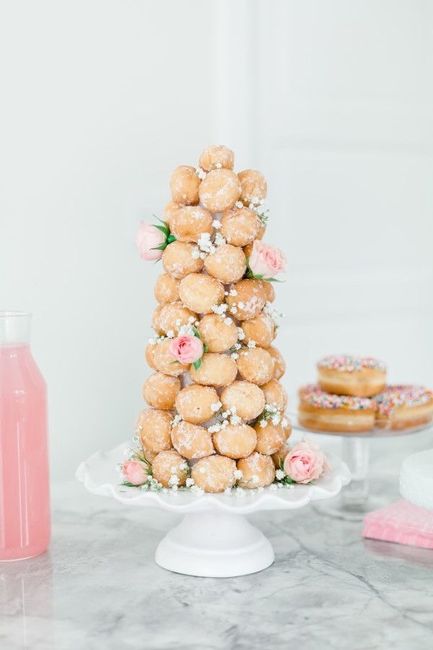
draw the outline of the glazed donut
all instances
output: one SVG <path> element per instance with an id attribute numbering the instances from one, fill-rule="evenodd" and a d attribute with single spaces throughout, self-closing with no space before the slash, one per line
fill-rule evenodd
<path id="1" fill-rule="evenodd" d="M 173 409 L 176 398 L 181 388 L 180 380 L 176 377 L 157 372 L 150 376 L 144 383 L 142 393 L 145 400 L 149 405 L 155 408 L 164 410 Z"/>
<path id="2" fill-rule="evenodd" d="M 288 401 L 287 394 L 285 390 L 279 381 L 275 379 L 271 379 L 269 382 L 261 386 L 261 390 L 263 391 L 265 398 L 267 404 L 275 407 L 281 412 L 285 410 Z"/>
<path id="3" fill-rule="evenodd" d="M 240 199 L 244 204 L 248 205 L 250 204 L 257 205 L 266 198 L 267 192 L 267 185 L 266 180 L 262 173 L 256 170 L 248 169 L 239 172 L 238 176 L 241 186 L 241 192 Z"/>
<path id="4" fill-rule="evenodd" d="M 147 363 L 150 368 L 155 369 L 156 369 L 155 361 L 154 357 L 155 355 L 156 343 L 154 342 L 152 343 L 148 343 L 145 349 L 145 358 Z"/>
<path id="5" fill-rule="evenodd" d="M 266 302 L 266 292 L 264 286 L 264 282 L 254 279 L 242 279 L 234 284 L 226 299 L 227 304 L 229 304 L 230 312 L 238 320 L 242 321 L 254 318 L 261 313 Z"/>
<path id="6" fill-rule="evenodd" d="M 271 345 L 273 340 L 275 337 L 275 324 L 271 317 L 264 313 L 262 313 L 255 317 L 240 324 L 245 335 L 244 342 L 254 341 L 258 345 L 262 347 L 267 348 Z"/>
<path id="7" fill-rule="evenodd" d="M 230 244 L 221 244 L 216 250 L 216 252 L 207 256 L 204 263 L 207 273 L 225 284 L 238 281 L 244 274 L 246 270 L 246 259 L 242 248 L 234 246 Z"/>
<path id="8" fill-rule="evenodd" d="M 172 202 L 183 205 L 197 205 L 199 202 L 199 192 L 200 180 L 196 174 L 194 167 L 182 165 L 177 167 L 173 172 L 170 179 L 170 187 L 172 195 Z"/>
<path id="9" fill-rule="evenodd" d="M 152 354 L 152 358 L 155 369 L 162 373 L 176 377 L 188 370 L 188 366 L 183 365 L 174 359 L 171 353 L 170 355 L 169 348 L 171 343 L 171 339 L 164 339 L 156 342 L 153 346 L 155 348 Z"/>
<path id="10" fill-rule="evenodd" d="M 384 363 L 372 357 L 367 357 L 347 355 L 331 355 L 325 357 L 319 361 L 317 365 L 318 375 L 318 382 L 322 390 L 338 394 L 362 397 L 370 397 L 380 392 L 384 389 L 386 382 L 386 368 Z"/>
<path id="11" fill-rule="evenodd" d="M 147 409 L 140 414 L 137 427 L 137 432 L 141 440 L 143 448 L 157 454 L 161 451 L 165 451 L 172 448 L 170 433 L 171 427 L 172 414 L 168 411 L 153 409 Z"/>
<path id="12" fill-rule="evenodd" d="M 166 451 L 163 451 L 157 454 L 152 463 L 152 472 L 153 478 L 157 480 L 163 487 L 172 487 L 175 485 L 179 487 L 185 485 L 185 482 L 188 475 L 188 465 L 184 458 L 179 453 L 174 450 L 170 450 Z"/>
<path id="13" fill-rule="evenodd" d="M 211 435 L 205 428 L 185 421 L 182 421 L 171 429 L 171 439 L 173 446 L 184 458 L 190 459 L 198 459 L 213 454 L 215 450 L 213 444 Z"/>
<path id="14" fill-rule="evenodd" d="M 197 315 L 189 309 L 183 305 L 181 301 L 176 302 L 163 305 L 158 317 L 158 322 L 160 330 L 165 334 L 172 332 L 173 334 L 177 334 L 180 327 L 190 324 L 197 319 Z M 179 287 L 179 293 L 180 291 L 180 285 Z"/>
<path id="15" fill-rule="evenodd" d="M 177 210 L 170 220 L 170 227 L 171 233 L 175 236 L 177 240 L 185 242 L 197 242 L 203 232 L 211 234 L 213 230 L 212 224 L 213 218 L 210 212 L 200 206 L 185 206 Z"/>
<path id="16" fill-rule="evenodd" d="M 257 239 L 261 240 L 264 236 L 266 231 L 266 227 L 265 223 L 261 220 L 261 223 L 259 231 L 256 238 Z"/>
<path id="17" fill-rule="evenodd" d="M 384 391 L 373 398 L 373 402 L 377 405 L 376 420 L 376 425 L 381 428 L 386 428 L 394 430 L 404 430 L 419 427 L 427 424 L 431 422 L 433 418 L 433 391 L 422 386 L 412 385 L 391 385 L 386 387 Z"/>
<path id="18" fill-rule="evenodd" d="M 170 227 L 171 221 L 181 206 L 177 203 L 171 201 L 165 206 L 164 210 L 163 215 L 165 223 Z"/>
<path id="19" fill-rule="evenodd" d="M 213 353 L 206 353 L 202 356 L 200 368 L 196 368 L 192 365 L 190 369 L 191 379 L 198 384 L 219 387 L 227 386 L 233 382 L 237 374 L 237 367 L 235 361 L 229 356 L 223 354 Z"/>
<path id="20" fill-rule="evenodd" d="M 175 399 L 176 410 L 183 419 L 194 424 L 201 424 L 212 418 L 219 409 L 221 405 L 218 394 L 214 388 L 195 384 L 191 384 L 182 389 L 177 395 Z"/>
<path id="21" fill-rule="evenodd" d="M 232 320 L 227 322 L 219 316 L 215 314 L 209 314 L 202 317 L 199 323 L 198 328 L 202 342 L 206 345 L 209 352 L 224 352 L 230 349 L 238 340 L 238 331 L 236 326 Z"/>
<path id="22" fill-rule="evenodd" d="M 191 273 L 181 280 L 179 288 L 179 294 L 182 301 L 187 307 L 195 312 L 203 314 L 211 311 L 213 306 L 219 304 L 224 301 L 224 286 L 220 281 L 213 277 L 203 274 L 195 273 Z"/>
<path id="23" fill-rule="evenodd" d="M 222 168 L 210 171 L 201 183 L 199 189 L 200 204 L 213 213 L 217 213 L 233 207 L 240 195 L 241 191 L 241 185 L 237 176 L 232 170 Z"/>
<path id="24" fill-rule="evenodd" d="M 261 221 L 255 212 L 245 207 L 239 208 L 236 207 L 224 212 L 221 219 L 221 233 L 229 244 L 242 247 L 246 246 L 255 240 L 261 228 Z"/>
<path id="25" fill-rule="evenodd" d="M 298 420 L 301 425 L 308 429 L 331 432 L 368 432 L 374 427 L 376 406 L 372 399 L 353 396 L 339 395 L 323 392 L 318 385 L 308 385 L 300 389 L 299 394 Z"/>
<path id="26" fill-rule="evenodd" d="M 265 296 L 266 303 L 267 302 L 274 302 L 275 298 L 275 291 L 272 282 L 266 280 L 262 280 L 263 289 Z"/>
<path id="27" fill-rule="evenodd" d="M 222 391 L 221 396 L 221 400 L 224 410 L 229 410 L 234 408 L 236 415 L 246 421 L 254 419 L 264 410 L 265 404 L 265 397 L 262 390 L 256 384 L 246 381 L 235 381 Z"/>
<path id="28" fill-rule="evenodd" d="M 272 454 L 272 459 L 274 463 L 276 469 L 280 469 L 282 466 L 285 458 L 289 452 L 290 448 L 288 444 L 284 443 L 276 453 Z"/>
<path id="29" fill-rule="evenodd" d="M 213 439 L 215 448 L 220 454 L 228 457 L 234 459 L 246 458 L 253 452 L 256 446 L 257 438 L 254 428 L 246 424 L 232 425 L 230 424 L 214 434 Z"/>
<path id="30" fill-rule="evenodd" d="M 165 273 L 159 276 L 157 280 L 154 288 L 154 292 L 155 298 L 159 304 L 163 304 L 170 303 L 179 300 L 179 281 L 169 274 Z"/>
<path id="31" fill-rule="evenodd" d="M 267 349 L 268 353 L 270 354 L 274 361 L 274 373 L 273 377 L 278 380 L 284 375 L 286 369 L 286 365 L 285 361 L 283 357 L 277 348 L 273 346 L 269 346 Z"/>
<path id="32" fill-rule="evenodd" d="M 266 426 L 262 427 L 260 423 L 256 423 L 255 428 L 257 439 L 256 451 L 265 455 L 273 455 L 279 451 L 291 433 L 291 429 L 290 425 L 284 426 L 281 424 L 275 425 L 270 421 L 266 421 Z"/>
<path id="33" fill-rule="evenodd" d="M 176 279 L 181 279 L 188 274 L 201 271 L 203 264 L 203 260 L 199 257 L 195 257 L 197 247 L 191 243 L 174 241 L 165 248 L 162 257 L 162 262 L 165 270 Z"/>
<path id="34" fill-rule="evenodd" d="M 159 304 L 154 310 L 152 314 L 151 323 L 152 327 L 157 334 L 160 335 L 163 333 L 160 322 L 160 316 L 163 306 L 162 304 Z"/>
<path id="35" fill-rule="evenodd" d="M 236 464 L 234 460 L 224 456 L 218 455 L 213 455 L 201 459 L 192 466 L 191 476 L 196 486 L 207 492 L 214 493 L 222 492 L 227 489 L 232 487 L 235 483 L 235 478 Z"/>
<path id="36" fill-rule="evenodd" d="M 232 170 L 234 166 L 234 153 L 227 147 L 223 145 L 211 145 L 203 151 L 199 159 L 199 165 L 204 171 L 208 172 L 214 169 L 218 169 L 223 168 Z"/>
<path id="37" fill-rule="evenodd" d="M 246 458 L 238 460 L 237 467 L 242 473 L 242 478 L 237 482 L 241 487 L 253 489 L 270 485 L 273 481 L 275 477 L 275 468 L 271 456 L 263 455 L 255 451 L 251 455 Z"/>
<path id="38" fill-rule="evenodd" d="M 272 357 L 266 349 L 258 347 L 253 348 L 244 348 L 239 353 L 239 357 L 237 361 L 237 367 L 242 378 L 260 386 L 267 383 L 273 378 L 274 368 L 274 362 Z"/>

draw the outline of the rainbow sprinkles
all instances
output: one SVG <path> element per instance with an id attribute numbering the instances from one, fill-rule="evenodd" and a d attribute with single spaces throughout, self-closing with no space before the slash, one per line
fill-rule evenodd
<path id="1" fill-rule="evenodd" d="M 366 398 L 343 395 L 332 394 L 321 390 L 319 386 L 315 384 L 310 384 L 300 389 L 299 394 L 302 401 L 317 408 L 330 409 L 337 409 L 341 408 L 351 410 L 376 410 L 375 404 L 370 398 Z"/>
<path id="2" fill-rule="evenodd" d="M 336 355 L 329 355 L 318 361 L 318 367 L 323 368 L 342 371 L 343 372 L 356 372 L 365 369 L 371 369 L 380 370 L 384 372 L 386 371 L 386 365 L 381 361 L 373 357 L 368 356 Z"/>
<path id="3" fill-rule="evenodd" d="M 422 386 L 416 385 L 396 385 L 392 386 L 388 386 L 386 390 L 374 397 L 374 402 L 376 403 L 378 412 L 382 415 L 390 415 L 396 409 L 402 407 L 415 407 L 433 401 L 433 391 Z"/>

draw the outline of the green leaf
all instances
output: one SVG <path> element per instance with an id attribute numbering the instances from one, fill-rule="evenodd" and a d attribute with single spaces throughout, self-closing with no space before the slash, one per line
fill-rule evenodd
<path id="1" fill-rule="evenodd" d="M 192 329 L 194 336 L 200 339 L 200 334 L 198 330 L 195 326 L 192 326 Z"/>
<path id="2" fill-rule="evenodd" d="M 173 243 L 175 240 L 176 242 L 176 237 L 170 233 L 170 230 L 169 233 L 167 237 L 167 245 Z"/>
<path id="3" fill-rule="evenodd" d="M 202 361 L 201 357 L 200 359 L 196 360 L 198 361 L 193 362 L 193 365 L 196 370 L 197 370 L 201 367 Z"/>
<path id="4" fill-rule="evenodd" d="M 168 226 L 167 222 L 166 222 L 157 216 L 158 215 L 153 214 L 152 216 L 159 221 L 168 228 Z"/>
<path id="5" fill-rule="evenodd" d="M 207 353 L 208 351 L 208 347 L 206 343 L 205 345 L 204 343 L 203 348 L 204 353 Z"/>
<path id="6" fill-rule="evenodd" d="M 168 237 L 170 232 L 167 226 L 157 225 L 159 224 L 154 224 L 154 227 L 160 231 L 167 237 Z"/>

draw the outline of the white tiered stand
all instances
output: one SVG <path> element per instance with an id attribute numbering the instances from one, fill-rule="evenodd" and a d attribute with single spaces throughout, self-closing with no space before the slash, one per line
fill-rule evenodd
<path id="1" fill-rule="evenodd" d="M 292 413 L 291 417 L 293 429 L 301 434 L 327 435 L 341 438 L 342 446 L 341 456 L 344 463 L 348 468 L 352 477 L 350 482 L 335 499 L 331 499 L 321 504 L 317 504 L 316 508 L 324 514 L 343 519 L 355 521 L 361 520 L 369 512 L 384 505 L 375 495 L 370 495 L 369 482 L 369 469 L 370 439 L 375 438 L 388 438 L 424 432 L 433 428 L 429 425 L 400 431 L 378 428 L 362 433 L 336 432 L 307 429 L 300 425 L 297 418 L 297 414 Z"/>
<path id="2" fill-rule="evenodd" d="M 259 491 L 244 490 L 238 495 L 235 490 L 230 494 L 209 494 L 197 495 L 188 490 L 175 492 L 153 492 L 122 486 L 116 467 L 124 458 L 124 451 L 129 443 L 125 443 L 108 452 L 98 452 L 82 463 L 77 470 L 77 477 L 90 493 L 113 498 L 123 504 L 144 507 L 157 507 L 183 516 L 181 522 L 167 533 L 156 549 L 155 560 L 158 565 L 173 572 L 190 575 L 208 577 L 231 577 L 255 573 L 268 567 L 274 562 L 274 551 L 269 541 L 260 530 L 253 526 L 245 516 L 259 511 L 272 510 L 292 510 L 304 507 L 311 502 L 335 497 L 350 480 L 348 468 L 337 458 L 331 458 L 331 472 L 311 485 L 294 485 L 291 489 L 283 488 L 274 490 L 269 487 Z"/>

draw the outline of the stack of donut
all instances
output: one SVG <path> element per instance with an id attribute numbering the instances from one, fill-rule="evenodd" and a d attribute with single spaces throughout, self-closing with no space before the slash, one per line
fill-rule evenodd
<path id="1" fill-rule="evenodd" d="M 317 363 L 318 383 L 305 386 L 300 389 L 298 415 L 300 424 L 307 428 L 322 431 L 356 433 L 369 432 L 375 427 L 396 430 L 404 430 L 418 427 L 429 423 L 433 418 L 433 392 L 425 387 L 413 385 L 386 385 L 386 367 L 384 363 L 372 357 L 344 355 L 329 355 Z"/>
<path id="2" fill-rule="evenodd" d="M 264 237 L 265 224 L 258 208 L 266 197 L 267 185 L 262 173 L 250 169 L 235 173 L 233 152 L 223 145 L 208 147 L 199 158 L 199 167 L 181 166 L 175 169 L 170 179 L 171 201 L 165 208 L 164 219 L 174 239 L 162 253 L 163 274 L 158 277 L 154 293 L 158 304 L 152 316 L 152 324 L 157 336 L 146 347 L 146 360 L 154 372 L 144 383 L 143 395 L 148 407 L 140 414 L 137 431 L 145 458 L 151 465 L 153 478 L 164 487 L 188 485 L 209 492 L 222 492 L 236 485 L 246 488 L 260 488 L 271 484 L 276 476 L 273 455 L 280 454 L 292 430 L 284 413 L 287 402 L 286 392 L 279 381 L 285 370 L 284 360 L 273 343 L 276 333 L 271 306 L 274 299 L 273 286 L 269 281 L 248 276 L 247 261 L 255 241 Z M 173 359 L 170 349 L 172 339 L 187 327 L 193 327 L 205 348 L 199 364 L 185 364 Z"/>

